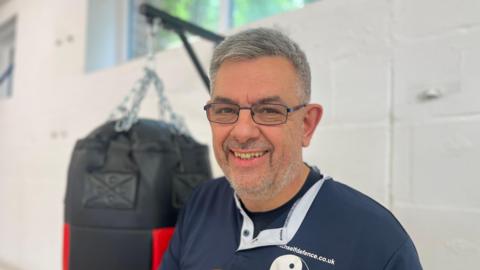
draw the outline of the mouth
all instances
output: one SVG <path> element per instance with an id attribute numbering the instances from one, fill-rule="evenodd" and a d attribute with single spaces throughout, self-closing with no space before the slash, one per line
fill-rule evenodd
<path id="1" fill-rule="evenodd" d="M 269 151 L 264 151 L 240 152 L 231 150 L 231 153 L 237 158 L 243 160 L 252 160 L 264 156 Z"/>

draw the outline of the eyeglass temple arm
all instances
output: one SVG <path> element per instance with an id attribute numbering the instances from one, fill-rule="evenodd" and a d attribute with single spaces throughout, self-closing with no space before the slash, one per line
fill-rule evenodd
<path id="1" fill-rule="evenodd" d="M 196 35 L 213 42 L 217 45 L 224 40 L 224 37 L 189 22 L 173 16 L 168 13 L 157 8 L 149 4 L 140 4 L 140 13 L 146 16 L 148 24 L 153 24 L 155 18 L 160 18 L 163 27 L 168 30 L 172 30 L 178 34 L 193 63 L 206 87 L 208 92 L 210 88 L 208 76 L 201 65 L 195 52 L 185 35 L 185 31 L 189 32 L 192 34 Z"/>

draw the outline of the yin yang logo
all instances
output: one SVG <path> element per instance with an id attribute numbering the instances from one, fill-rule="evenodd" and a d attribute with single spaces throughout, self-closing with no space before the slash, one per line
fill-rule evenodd
<path id="1" fill-rule="evenodd" d="M 279 257 L 274 260 L 270 268 L 270 270 L 309 270 L 308 266 L 305 263 L 300 257 L 290 254 L 286 255 L 284 255 Z"/>

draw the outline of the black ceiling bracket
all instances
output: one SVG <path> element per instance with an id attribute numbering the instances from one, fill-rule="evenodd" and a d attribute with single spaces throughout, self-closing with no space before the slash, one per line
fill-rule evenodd
<path id="1" fill-rule="evenodd" d="M 140 7 L 140 13 L 146 16 L 148 24 L 153 24 L 155 19 L 160 19 L 162 27 L 168 30 L 171 30 L 177 33 L 180 38 L 192 61 L 207 89 L 209 92 L 209 79 L 200 62 L 196 54 L 186 36 L 185 31 L 213 42 L 217 45 L 224 40 L 224 37 L 194 24 L 176 17 L 149 4 L 142 4 Z"/>

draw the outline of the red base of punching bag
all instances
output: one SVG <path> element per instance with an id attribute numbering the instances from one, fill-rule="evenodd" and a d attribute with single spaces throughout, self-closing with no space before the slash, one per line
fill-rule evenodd
<path id="1" fill-rule="evenodd" d="M 151 270 L 158 270 L 164 253 L 168 247 L 169 242 L 174 232 L 174 228 L 169 227 L 167 228 L 162 228 L 156 229 L 151 232 L 152 241 L 151 264 Z M 63 254 L 63 270 L 70 270 L 69 264 L 70 260 L 70 224 L 64 224 L 64 231 Z M 75 266 L 72 268 L 78 268 L 82 266 L 76 267 Z M 106 251 L 109 252 L 115 252 L 114 250 L 112 251 Z"/>

